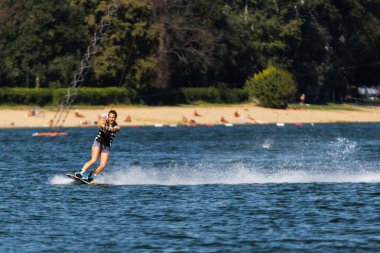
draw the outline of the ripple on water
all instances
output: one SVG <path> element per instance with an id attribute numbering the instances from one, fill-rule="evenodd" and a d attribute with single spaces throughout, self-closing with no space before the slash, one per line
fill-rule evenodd
<path id="1" fill-rule="evenodd" d="M 143 252 L 250 252 L 262 251 L 305 252 L 349 252 L 353 251 L 374 252 L 378 251 L 379 233 L 380 187 L 379 154 L 380 126 L 376 124 L 346 124 L 342 125 L 321 125 L 297 127 L 253 126 L 202 128 L 125 128 L 117 137 L 112 148 L 109 165 L 98 178 L 99 185 L 87 186 L 74 184 L 65 174 L 77 170 L 90 157 L 90 149 L 96 129 L 68 129 L 70 135 L 66 138 L 35 139 L 31 136 L 35 129 L 14 129 L 0 131 L 0 141 L 8 147 L 2 151 L 0 162 L 0 224 L 0 252 L 74 252 L 81 248 L 94 252 L 138 251 Z"/>

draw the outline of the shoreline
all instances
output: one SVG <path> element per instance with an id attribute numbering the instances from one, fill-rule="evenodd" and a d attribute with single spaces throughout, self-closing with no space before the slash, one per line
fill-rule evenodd
<path id="1" fill-rule="evenodd" d="M 304 124 L 333 123 L 380 123 L 380 107 L 353 106 L 351 105 L 347 106 L 347 110 L 326 110 L 310 109 L 306 106 L 301 108 L 284 110 L 278 109 L 270 109 L 257 106 L 253 104 L 235 104 L 233 105 L 194 105 L 172 106 L 108 106 L 100 107 L 98 106 L 80 109 L 76 111 L 76 106 L 70 111 L 62 127 L 83 127 L 94 126 L 99 114 L 106 113 L 111 109 L 117 110 L 118 116 L 117 121 L 119 125 L 132 127 L 143 126 L 165 126 L 188 125 L 190 126 L 201 125 L 211 126 L 216 125 L 234 125 L 257 124 L 296 124 L 300 125 Z M 0 128 L 49 128 L 49 121 L 54 118 L 56 112 L 48 109 L 31 107 L 23 107 L 22 109 L 12 108 L 0 109 Z"/>

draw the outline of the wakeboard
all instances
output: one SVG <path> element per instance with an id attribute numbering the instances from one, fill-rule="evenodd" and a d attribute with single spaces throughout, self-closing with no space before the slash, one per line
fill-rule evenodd
<path id="1" fill-rule="evenodd" d="M 95 181 L 92 181 L 90 182 L 82 178 L 76 177 L 75 175 L 68 173 L 66 175 L 71 178 L 75 180 L 75 181 L 79 183 L 84 184 L 90 185 L 91 184 L 95 184 Z"/>

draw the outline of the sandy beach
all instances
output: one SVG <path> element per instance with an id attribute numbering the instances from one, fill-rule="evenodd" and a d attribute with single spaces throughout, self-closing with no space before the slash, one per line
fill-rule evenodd
<path id="1" fill-rule="evenodd" d="M 278 110 L 259 107 L 253 104 L 240 104 L 236 105 L 220 105 L 182 106 L 161 106 L 157 107 L 141 106 L 123 106 L 97 107 L 86 109 L 81 109 L 77 111 L 82 117 L 75 116 L 76 108 L 70 110 L 63 127 L 81 127 L 94 125 L 94 122 L 98 119 L 98 115 L 107 112 L 111 109 L 115 109 L 118 113 L 118 123 L 123 126 L 180 125 L 188 125 L 243 124 L 264 124 L 283 123 L 288 124 L 317 123 L 380 122 L 380 107 L 349 106 L 350 110 L 311 110 L 306 106 L 299 109 Z M 53 119 L 56 112 L 52 110 L 42 109 L 31 108 L 29 109 L 20 109 L 14 108 L 0 109 L 0 117 L 1 119 L 0 128 L 21 127 L 48 127 L 50 119 Z M 30 112 L 34 109 L 34 115 Z"/>

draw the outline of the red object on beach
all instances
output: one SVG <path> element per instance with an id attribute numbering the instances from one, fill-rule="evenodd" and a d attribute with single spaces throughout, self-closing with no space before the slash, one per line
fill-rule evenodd
<path id="1" fill-rule="evenodd" d="M 68 132 L 44 132 L 42 133 L 34 133 L 33 136 L 40 137 L 44 137 L 49 136 L 53 137 L 58 136 L 67 136 L 68 134 Z"/>

